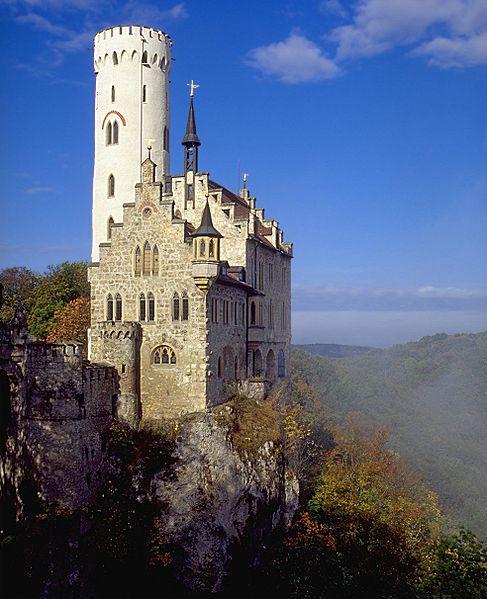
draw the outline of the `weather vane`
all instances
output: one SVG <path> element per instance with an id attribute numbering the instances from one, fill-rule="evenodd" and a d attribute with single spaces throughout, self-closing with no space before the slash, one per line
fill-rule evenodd
<path id="1" fill-rule="evenodd" d="M 249 173 L 245 172 L 243 174 L 243 188 L 246 189 L 246 185 Z"/>
<path id="2" fill-rule="evenodd" d="M 192 80 L 191 81 L 191 82 L 186 85 L 190 87 L 190 97 L 193 97 L 194 95 L 194 90 L 199 87 L 201 86 Z"/>

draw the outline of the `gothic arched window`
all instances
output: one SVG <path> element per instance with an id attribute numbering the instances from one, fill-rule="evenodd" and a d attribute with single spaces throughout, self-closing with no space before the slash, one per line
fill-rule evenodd
<path id="1" fill-rule="evenodd" d="M 107 239 L 110 240 L 111 240 L 112 234 L 112 228 L 114 224 L 114 221 L 112 217 L 111 216 L 108 220 L 107 227 Z"/>
<path id="2" fill-rule="evenodd" d="M 186 321 L 188 320 L 189 316 L 189 301 L 186 292 L 183 292 L 182 297 L 182 315 L 181 320 Z"/>
<path id="3" fill-rule="evenodd" d="M 113 126 L 113 133 L 112 144 L 118 144 L 119 138 L 119 129 L 118 122 L 116 121 L 114 121 Z"/>
<path id="4" fill-rule="evenodd" d="M 146 319 L 146 300 L 145 295 L 141 292 L 139 299 L 139 315 L 140 321 L 145 321 Z"/>
<path id="5" fill-rule="evenodd" d="M 200 256 L 203 257 L 205 256 L 206 248 L 205 240 L 203 238 L 200 242 Z"/>
<path id="6" fill-rule="evenodd" d="M 110 174 L 108 178 L 108 197 L 114 197 L 115 193 L 115 178 L 113 174 Z"/>
<path id="7" fill-rule="evenodd" d="M 153 275 L 158 275 L 159 273 L 159 251 L 157 245 L 155 245 L 153 251 Z"/>
<path id="8" fill-rule="evenodd" d="M 148 321 L 152 322 L 155 318 L 155 300 L 154 296 L 152 292 L 148 292 Z"/>
<path id="9" fill-rule="evenodd" d="M 214 257 L 214 241 L 212 238 L 209 243 L 209 256 L 210 258 Z"/>
<path id="10" fill-rule="evenodd" d="M 144 51 L 142 55 L 142 63 L 144 64 L 148 64 L 148 52 L 146 51 Z"/>
<path id="11" fill-rule="evenodd" d="M 137 247 L 135 253 L 135 276 L 140 276 L 141 274 L 141 252 L 140 247 Z"/>
<path id="12" fill-rule="evenodd" d="M 118 292 L 115 297 L 115 320 L 117 321 L 121 321 L 122 319 L 122 298 L 121 296 Z"/>
<path id="13" fill-rule="evenodd" d="M 152 355 L 152 364 L 160 366 L 175 365 L 177 364 L 176 353 L 171 347 L 166 345 L 162 345 L 155 349 Z"/>
<path id="14" fill-rule="evenodd" d="M 147 241 L 144 246 L 143 257 L 143 266 L 142 271 L 143 275 L 150 275 L 151 273 L 151 247 L 150 245 Z"/>
<path id="15" fill-rule="evenodd" d="M 111 294 L 109 294 L 107 298 L 107 320 L 112 322 L 113 318 L 113 298 Z"/>
<path id="16" fill-rule="evenodd" d="M 117 53 L 114 51 L 112 55 L 113 64 L 116 65 L 118 65 L 118 60 Z"/>
<path id="17" fill-rule="evenodd" d="M 180 301 L 178 293 L 174 293 L 173 298 L 173 311 L 172 309 L 173 315 L 173 320 L 179 320 L 180 316 Z"/>
<path id="18" fill-rule="evenodd" d="M 106 129 L 106 145 L 111 145 L 112 143 L 112 126 L 111 122 L 108 122 Z"/>

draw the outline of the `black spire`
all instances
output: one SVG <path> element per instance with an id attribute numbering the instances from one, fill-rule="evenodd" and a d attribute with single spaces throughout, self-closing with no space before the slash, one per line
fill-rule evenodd
<path id="1" fill-rule="evenodd" d="M 184 146 L 184 173 L 191 171 L 198 172 L 198 148 L 201 144 L 196 131 L 193 96 L 190 96 L 190 104 L 187 122 L 186 131 L 181 144 Z"/>
<path id="2" fill-rule="evenodd" d="M 209 204 L 207 197 L 205 206 L 203 211 L 200 225 L 192 234 L 193 237 L 205 236 L 208 237 L 215 237 L 219 238 L 223 237 L 220 233 L 213 225 Z"/>

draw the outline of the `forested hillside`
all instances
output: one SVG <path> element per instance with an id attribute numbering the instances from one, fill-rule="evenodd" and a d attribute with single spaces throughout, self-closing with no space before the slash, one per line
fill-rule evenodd
<path id="1" fill-rule="evenodd" d="M 364 346 L 358 346 L 338 344 L 305 344 L 301 345 L 294 345 L 293 348 L 297 349 L 301 349 L 311 354 L 319 355 L 330 358 L 335 358 L 356 357 L 364 354 L 374 349 L 375 348 Z"/>
<path id="2" fill-rule="evenodd" d="M 375 350 L 359 357 L 340 360 L 331 360 L 296 349 L 293 353 L 294 394 L 316 421 L 329 419 L 343 422 L 348 413 L 357 412 L 372 422 L 390 427 L 391 447 L 420 470 L 429 484 L 438 494 L 442 507 L 454 520 L 470 528 L 480 536 L 487 537 L 487 433 L 487 333 L 449 335 L 443 334 L 423 338 L 419 341 L 381 350 Z"/>

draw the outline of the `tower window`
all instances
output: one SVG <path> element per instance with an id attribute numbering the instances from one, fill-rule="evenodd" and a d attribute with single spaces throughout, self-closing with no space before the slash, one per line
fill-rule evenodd
<path id="1" fill-rule="evenodd" d="M 112 143 L 112 126 L 111 122 L 108 122 L 106 129 L 106 145 L 111 145 Z"/>
<path id="2" fill-rule="evenodd" d="M 114 224 L 114 221 L 112 217 L 111 216 L 108 220 L 107 229 L 107 239 L 110 240 L 111 240 L 112 236 L 112 228 Z"/>
<path id="3" fill-rule="evenodd" d="M 108 178 L 108 197 L 114 197 L 115 193 L 115 179 L 113 174 L 110 174 Z"/>
<path id="4" fill-rule="evenodd" d="M 121 321 L 122 319 L 122 298 L 121 296 L 118 292 L 115 297 L 115 320 L 117 321 Z"/>
<path id="5" fill-rule="evenodd" d="M 111 101 L 112 103 L 115 102 L 115 86 L 112 86 L 111 89 Z"/>
<path id="6" fill-rule="evenodd" d="M 142 274 L 145 275 L 150 275 L 151 269 L 151 247 L 150 245 L 147 241 L 144 246 L 143 259 L 143 263 Z"/>
<path id="7" fill-rule="evenodd" d="M 145 321 L 146 317 L 146 301 L 145 296 L 142 292 L 139 299 L 139 311 L 140 321 Z"/>
<path id="8" fill-rule="evenodd" d="M 251 303 L 250 310 L 250 323 L 251 325 L 255 325 L 256 323 L 256 309 L 255 302 L 252 301 Z"/>
<path id="9" fill-rule="evenodd" d="M 176 365 L 177 361 L 175 351 L 171 347 L 166 345 L 162 345 L 154 350 L 152 357 L 152 363 L 159 366 L 172 365 Z"/>
<path id="10" fill-rule="evenodd" d="M 157 245 L 154 246 L 153 255 L 153 275 L 158 275 L 159 273 L 159 253 Z"/>
<path id="11" fill-rule="evenodd" d="M 142 101 L 145 103 L 147 100 L 147 86 L 145 85 L 143 85 L 142 94 Z"/>
<path id="12" fill-rule="evenodd" d="M 136 247 L 135 258 L 135 276 L 140 276 L 141 274 L 141 252 L 140 247 Z"/>
<path id="13" fill-rule="evenodd" d="M 109 294 L 107 298 L 107 320 L 112 322 L 113 318 L 113 298 L 111 294 Z"/>
<path id="14" fill-rule="evenodd" d="M 148 55 L 147 51 L 144 51 L 142 55 L 142 63 L 144 64 L 148 64 Z"/>
<path id="15" fill-rule="evenodd" d="M 180 304 L 179 295 L 176 293 L 174 293 L 173 298 L 173 319 L 174 321 L 179 320 L 180 316 Z"/>
<path id="16" fill-rule="evenodd" d="M 153 322 L 155 318 L 155 300 L 154 296 L 152 292 L 151 291 L 148 295 L 148 321 Z"/>
<path id="17" fill-rule="evenodd" d="M 203 238 L 200 242 L 200 257 L 204 257 L 205 256 L 206 248 L 205 241 Z"/>
<path id="18" fill-rule="evenodd" d="M 118 59 L 116 51 L 115 53 L 114 51 L 112 55 L 113 63 L 114 65 L 118 65 Z"/>
<path id="19" fill-rule="evenodd" d="M 212 258 L 214 257 L 214 241 L 212 238 L 209 243 L 209 257 Z"/>
<path id="20" fill-rule="evenodd" d="M 118 137 L 119 129 L 118 122 L 116 121 L 114 121 L 113 126 L 113 131 L 112 144 L 118 144 L 119 139 Z"/>
<path id="21" fill-rule="evenodd" d="M 183 291 L 182 298 L 182 319 L 183 321 L 187 321 L 189 317 L 189 301 L 186 293 L 184 292 Z"/>

